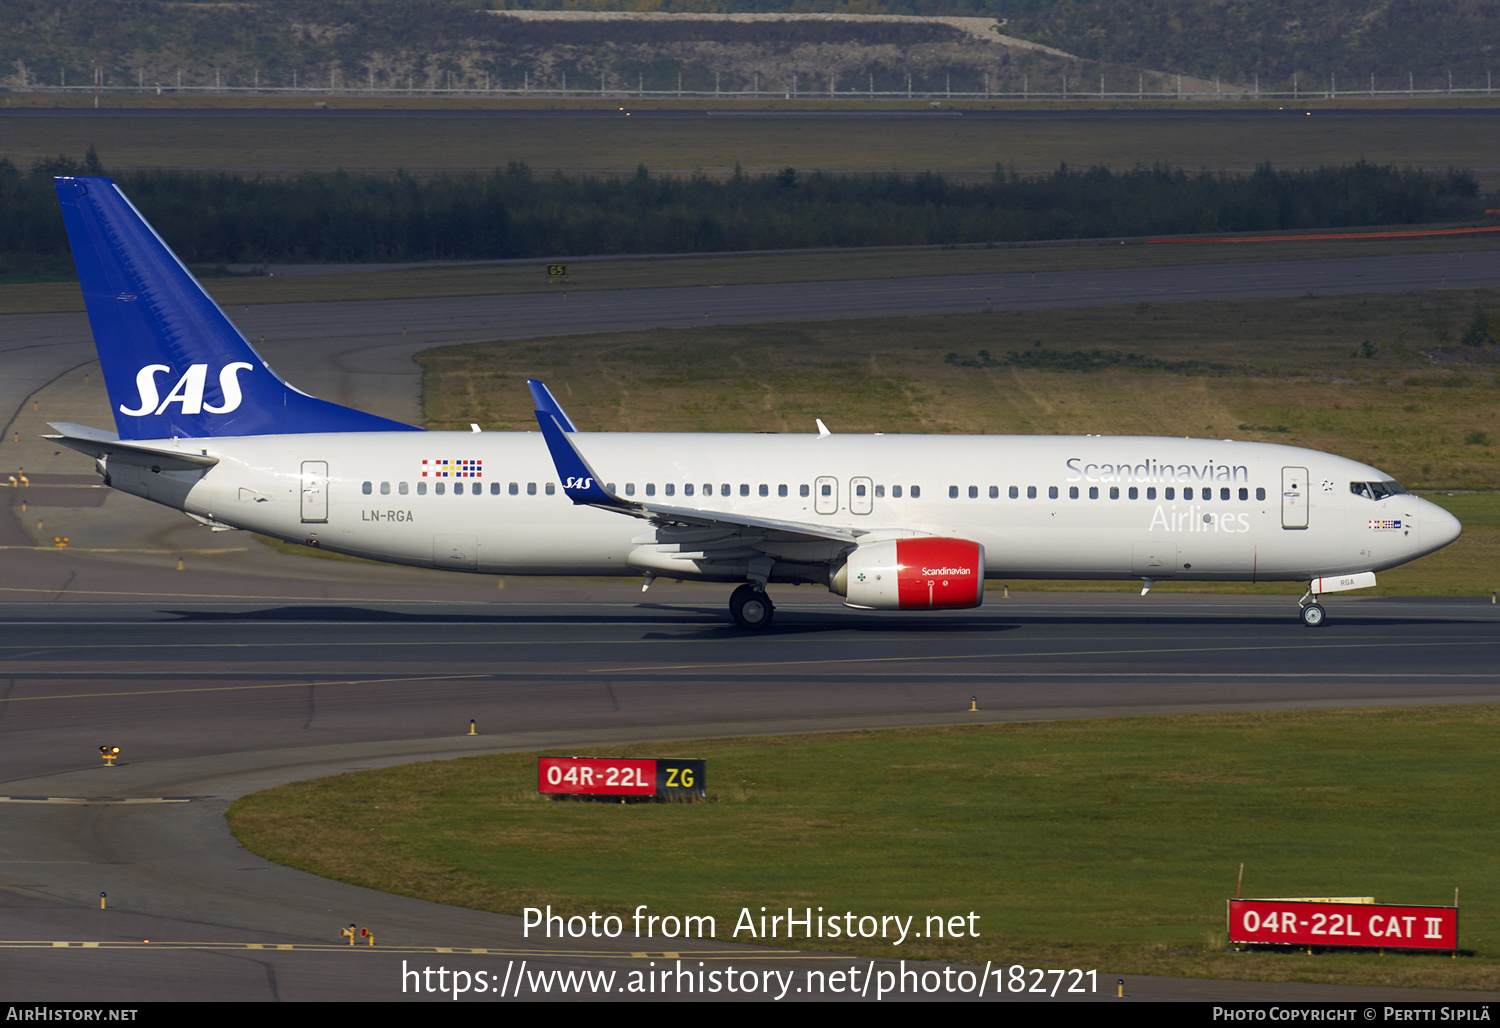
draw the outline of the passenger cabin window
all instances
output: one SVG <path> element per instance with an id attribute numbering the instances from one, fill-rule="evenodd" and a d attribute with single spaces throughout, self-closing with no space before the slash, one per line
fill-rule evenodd
<path id="1" fill-rule="evenodd" d="M 892 488 L 892 498 L 902 498 L 902 486 L 898 485 L 894 485 Z"/>
<path id="2" fill-rule="evenodd" d="M 545 493 L 550 496 L 555 494 L 555 483 L 548 482 L 545 486 Z"/>
<path id="3" fill-rule="evenodd" d="M 537 487 L 535 482 L 529 482 L 527 485 L 527 495 L 532 496 L 537 495 Z"/>
<path id="4" fill-rule="evenodd" d="M 1051 486 L 1048 491 L 1050 500 L 1059 498 L 1059 489 L 1055 486 Z M 1028 487 L 1028 498 L 1035 498 L 1035 487 Z"/>
<path id="5" fill-rule="evenodd" d="M 1019 498 L 1019 488 L 1016 486 L 1010 486 L 1008 492 L 1008 497 L 1011 499 L 1015 499 Z"/>
<path id="6" fill-rule="evenodd" d="M 362 483 L 362 494 L 367 495 L 371 495 L 372 491 L 372 484 L 369 480 Z"/>
<path id="7" fill-rule="evenodd" d="M 390 495 L 390 483 L 387 481 L 380 484 L 380 495 Z"/>
<path id="8" fill-rule="evenodd" d="M 810 487 L 806 484 L 799 485 L 799 493 L 800 497 L 805 498 L 810 495 Z"/>
<path id="9" fill-rule="evenodd" d="M 445 483 L 441 482 L 434 483 L 434 493 L 437 495 L 444 495 L 445 491 Z"/>
<path id="10" fill-rule="evenodd" d="M 910 496 L 914 499 L 920 497 L 920 486 L 916 485 L 912 485 L 910 489 Z"/>
<path id="11" fill-rule="evenodd" d="M 675 495 L 675 483 L 666 483 L 664 486 L 664 492 L 666 496 L 671 496 Z"/>
<path id="12" fill-rule="evenodd" d="M 645 487 L 645 492 L 646 496 L 651 497 L 655 496 L 656 487 L 654 483 L 647 483 Z"/>
<path id="13" fill-rule="evenodd" d="M 454 485 L 454 495 L 462 495 L 464 492 L 464 483 L 460 482 L 456 482 Z"/>
<path id="14" fill-rule="evenodd" d="M 490 494 L 493 496 L 499 496 L 501 493 L 501 486 L 499 482 L 492 482 L 490 485 Z"/>
<path id="15" fill-rule="evenodd" d="M 409 483 L 403 481 L 398 484 L 398 494 L 403 496 L 408 495 L 409 489 Z"/>
<path id="16" fill-rule="evenodd" d="M 425 495 L 427 491 L 427 483 L 423 482 L 418 482 L 416 487 L 417 491 L 417 495 Z"/>
<path id="17" fill-rule="evenodd" d="M 788 486 L 785 484 L 778 484 L 778 496 L 784 498 L 788 496 Z"/>

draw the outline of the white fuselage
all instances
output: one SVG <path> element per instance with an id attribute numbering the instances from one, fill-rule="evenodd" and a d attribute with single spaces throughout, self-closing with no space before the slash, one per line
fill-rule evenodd
<path id="1" fill-rule="evenodd" d="M 1369 465 L 1306 449 L 1262 443 L 1139 437 L 1092 437 L 586 433 L 570 437 L 611 491 L 627 499 L 867 532 L 870 539 L 931 534 L 973 540 L 984 546 L 986 577 L 1099 579 L 1298 580 L 1386 569 L 1435 550 L 1458 537 L 1459 523 L 1439 507 L 1404 492 L 1373 500 L 1350 485 L 1390 481 Z M 636 575 L 648 570 L 674 575 L 673 563 L 640 556 L 658 531 L 647 521 L 570 502 L 557 483 L 558 474 L 540 433 L 427 433 L 409 432 L 226 437 L 153 443 L 219 458 L 208 470 L 178 471 L 110 466 L 113 486 L 222 524 L 383 561 L 495 574 Z M 809 581 L 806 568 L 837 559 L 840 547 L 810 541 L 801 572 L 769 579 Z"/>

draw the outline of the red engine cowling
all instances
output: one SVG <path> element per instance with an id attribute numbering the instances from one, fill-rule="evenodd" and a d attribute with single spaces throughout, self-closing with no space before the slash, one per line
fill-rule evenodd
<path id="1" fill-rule="evenodd" d="M 965 609 L 982 604 L 984 584 L 984 548 L 976 542 L 954 538 L 918 537 L 871 542 L 857 547 L 832 579 L 830 589 L 845 597 L 848 606 L 875 609 Z"/>

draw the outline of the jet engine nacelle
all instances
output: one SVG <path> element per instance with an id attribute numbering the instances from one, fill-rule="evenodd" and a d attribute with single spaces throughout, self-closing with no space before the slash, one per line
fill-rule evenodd
<path id="1" fill-rule="evenodd" d="M 984 586 L 984 548 L 976 542 L 956 538 L 918 537 L 869 542 L 856 548 L 830 580 L 831 591 L 846 597 L 847 606 L 874 609 L 965 609 L 981 605 Z"/>

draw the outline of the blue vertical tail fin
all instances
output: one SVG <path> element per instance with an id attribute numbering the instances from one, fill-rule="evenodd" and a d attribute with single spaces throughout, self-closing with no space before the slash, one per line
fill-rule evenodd
<path id="1" fill-rule="evenodd" d="M 320 400 L 299 391 L 276 375 L 111 179 L 96 177 L 58 177 L 55 183 L 118 431 L 122 440 L 340 432 L 415 431 L 411 426 Z"/>

